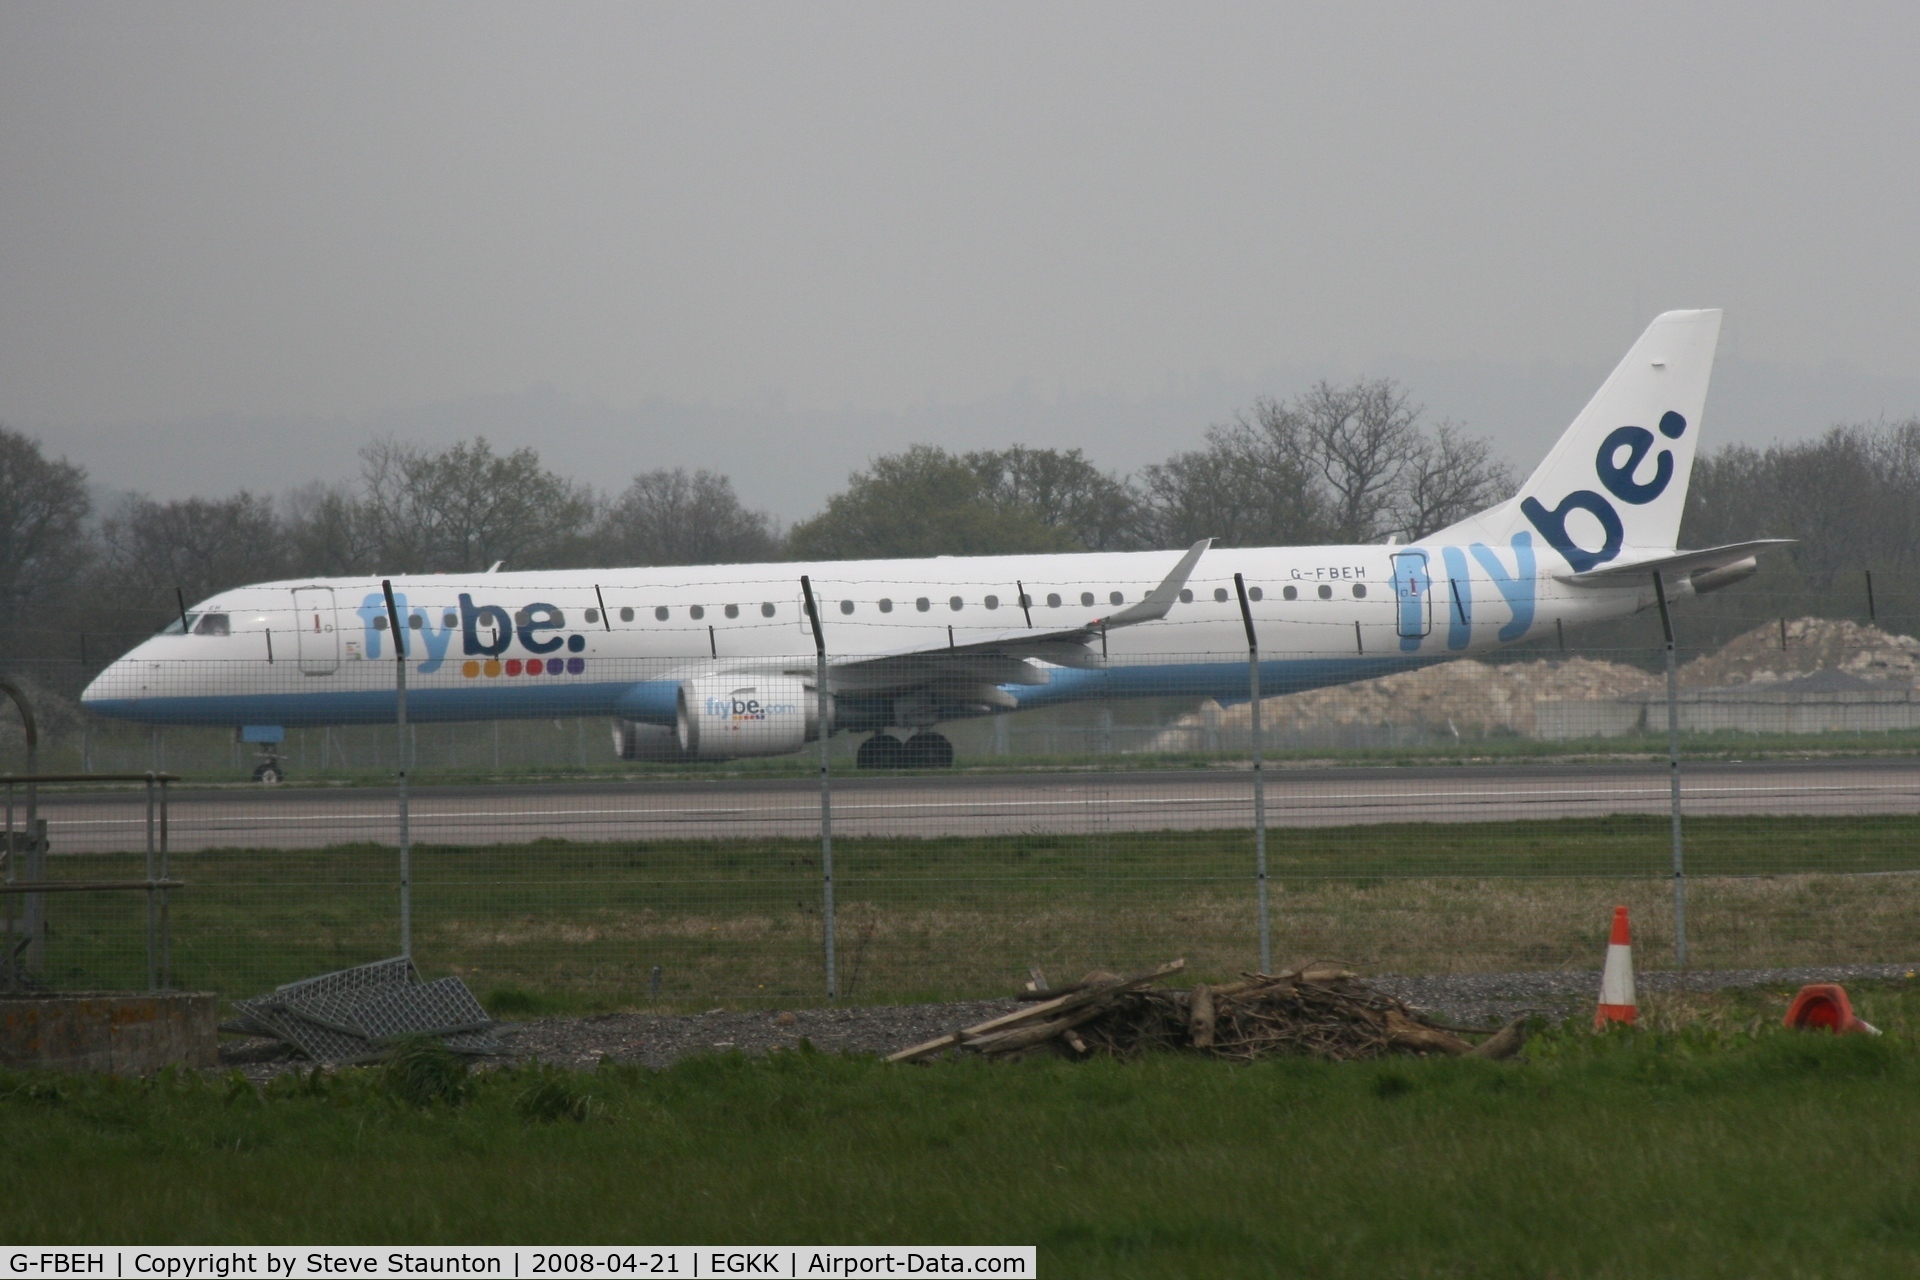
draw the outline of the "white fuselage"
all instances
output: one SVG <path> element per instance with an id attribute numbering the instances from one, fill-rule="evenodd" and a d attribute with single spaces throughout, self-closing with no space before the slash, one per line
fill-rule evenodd
<path id="1" fill-rule="evenodd" d="M 409 634 L 407 675 L 412 719 L 433 721 L 602 714 L 658 724 L 673 723 L 673 688 L 707 672 L 774 668 L 812 675 L 816 641 L 801 601 L 803 574 L 819 599 L 825 647 L 835 668 L 865 658 L 966 646 L 1014 632 L 1075 628 L 1138 600 L 1164 577 L 1177 552 L 1139 552 L 411 576 L 390 579 Z M 1098 667 L 1077 670 L 1038 663 L 1039 681 L 1004 686 L 1020 708 L 1098 696 L 1246 696 L 1246 638 L 1233 575 L 1245 576 L 1269 694 L 1348 681 L 1511 644 L 1555 628 L 1630 613 L 1652 602 L 1651 585 L 1573 586 L 1558 581 L 1522 538 L 1507 547 L 1361 546 L 1209 550 L 1165 619 L 1112 631 Z M 221 592 L 188 610 L 193 631 L 149 638 L 102 673 L 83 695 L 91 711 L 140 722 L 245 726 L 383 722 L 394 719 L 395 662 L 380 578 L 264 583 Z M 839 727 L 883 727 L 893 719 L 883 707 L 840 718 Z"/>

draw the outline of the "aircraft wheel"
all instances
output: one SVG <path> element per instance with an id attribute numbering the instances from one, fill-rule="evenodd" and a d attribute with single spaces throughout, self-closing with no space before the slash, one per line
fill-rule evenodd
<path id="1" fill-rule="evenodd" d="M 856 757 L 857 767 L 863 769 L 897 769 L 905 764 L 906 746 L 899 739 L 888 734 L 880 733 L 872 736 L 860 744 Z"/>
<path id="2" fill-rule="evenodd" d="M 253 780 L 267 785 L 272 785 L 280 783 L 284 776 L 278 760 L 270 760 L 260 763 L 253 772 Z"/>
<path id="3" fill-rule="evenodd" d="M 908 767 L 921 768 L 950 768 L 954 761 L 954 750 L 950 741 L 940 734 L 931 732 L 916 733 L 904 744 L 905 762 Z"/>

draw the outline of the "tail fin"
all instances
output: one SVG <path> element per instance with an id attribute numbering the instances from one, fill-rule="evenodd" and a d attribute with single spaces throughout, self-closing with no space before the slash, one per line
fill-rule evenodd
<path id="1" fill-rule="evenodd" d="M 1643 552 L 1675 549 L 1722 317 L 1720 309 L 1666 312 L 1654 320 L 1513 499 L 1422 540 L 1504 542 L 1513 535 L 1528 530 L 1578 573 L 1590 571 L 1630 550 Z"/>

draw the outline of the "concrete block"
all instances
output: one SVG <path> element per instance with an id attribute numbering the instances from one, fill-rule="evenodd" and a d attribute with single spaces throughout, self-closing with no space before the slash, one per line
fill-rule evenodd
<path id="1" fill-rule="evenodd" d="M 212 993 L 90 993 L 0 995 L 0 1065 L 32 1069 L 97 1072 L 128 1076 L 146 1075 L 171 1065 L 205 1069 L 217 1065 L 217 996 Z"/>

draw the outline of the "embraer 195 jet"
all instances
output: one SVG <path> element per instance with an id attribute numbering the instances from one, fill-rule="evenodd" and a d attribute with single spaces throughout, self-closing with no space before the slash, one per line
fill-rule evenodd
<path id="1" fill-rule="evenodd" d="M 1555 628 L 1630 614 L 1656 602 L 1656 573 L 1670 599 L 1712 590 L 1747 577 L 1773 540 L 1678 552 L 1676 544 L 1722 313 L 1703 309 L 1659 315 L 1512 498 L 1411 544 L 1219 549 L 1203 541 L 1181 552 L 1094 553 L 392 577 L 406 651 L 411 720 L 611 716 L 617 753 L 629 759 L 721 759 L 794 753 L 822 732 L 870 733 L 858 755 L 865 767 L 949 765 L 953 748 L 935 729 L 945 721 L 1095 698 L 1170 695 L 1245 699 L 1249 676 L 1235 574 L 1243 577 L 1262 651 L 1261 688 L 1273 693 L 1343 683 L 1514 644 Z M 396 711 L 393 641 L 381 578 L 333 578 L 248 585 L 216 593 L 104 670 L 83 695 L 94 714 L 157 725 L 235 726 L 249 742 L 278 742 L 288 726 L 393 722 Z M 804 606 L 803 575 L 817 601 L 828 660 L 826 725 L 818 712 L 815 631 Z"/>

